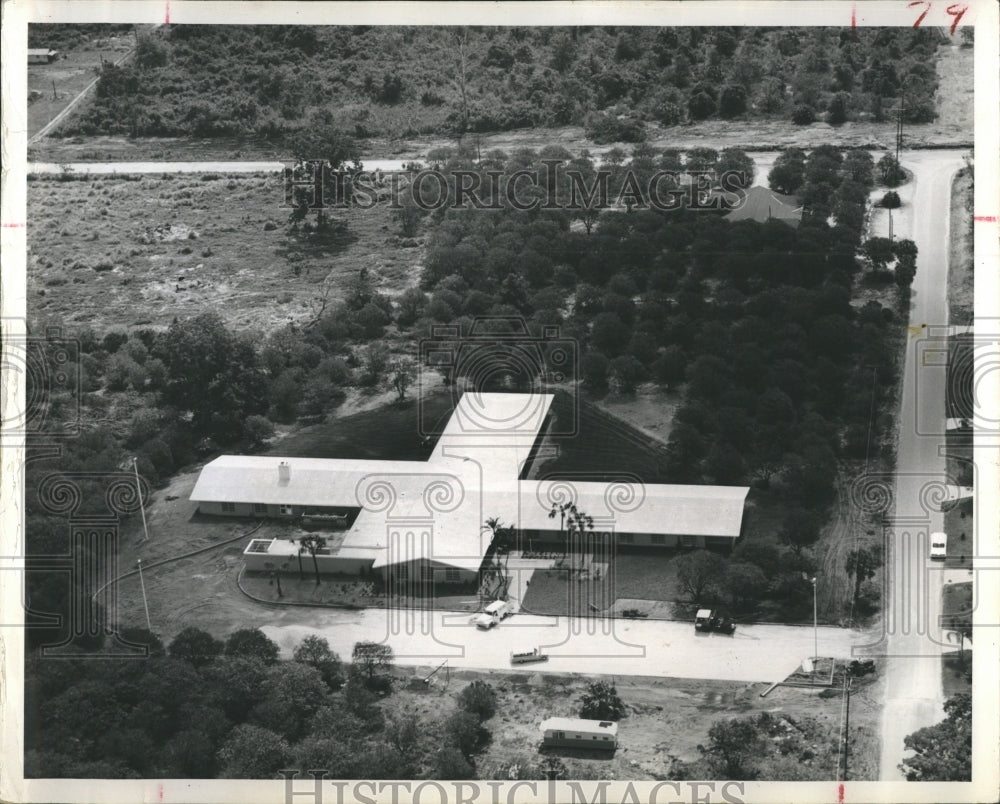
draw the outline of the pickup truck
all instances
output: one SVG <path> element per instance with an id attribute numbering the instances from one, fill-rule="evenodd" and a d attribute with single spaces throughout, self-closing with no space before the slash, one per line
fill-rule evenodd
<path id="1" fill-rule="evenodd" d="M 504 619 L 512 615 L 513 611 L 508 603 L 504 601 L 494 601 L 485 607 L 482 613 L 473 618 L 472 622 L 476 627 L 484 630 L 488 630 L 498 625 Z"/>
<path id="2" fill-rule="evenodd" d="M 696 631 L 707 632 L 714 631 L 726 634 L 733 634 L 736 629 L 735 623 L 716 609 L 700 609 L 696 614 L 695 627 Z"/>

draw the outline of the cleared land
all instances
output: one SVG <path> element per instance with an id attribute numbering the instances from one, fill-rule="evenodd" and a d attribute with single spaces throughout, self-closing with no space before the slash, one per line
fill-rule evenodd
<path id="1" fill-rule="evenodd" d="M 419 247 L 401 247 L 387 205 L 338 212 L 341 223 L 324 243 L 288 234 L 281 176 L 205 176 L 77 177 L 35 179 L 28 184 L 28 314 L 65 327 L 89 326 L 99 333 L 138 326 L 165 327 L 174 319 L 213 309 L 234 329 L 264 333 L 290 322 L 304 323 L 315 317 L 327 282 L 330 302 L 337 300 L 349 279 L 365 268 L 383 293 L 395 296 L 417 281 L 423 253 Z"/>
<path id="2" fill-rule="evenodd" d="M 973 218 L 973 177 L 971 171 L 964 169 L 955 178 L 952 188 L 950 228 L 949 281 L 948 292 L 949 324 L 964 325 L 972 322 L 974 310 Z"/>

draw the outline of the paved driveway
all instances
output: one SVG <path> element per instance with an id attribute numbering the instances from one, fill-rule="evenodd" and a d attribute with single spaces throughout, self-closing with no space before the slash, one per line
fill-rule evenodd
<path id="1" fill-rule="evenodd" d="M 509 669 L 509 652 L 541 647 L 551 658 L 547 663 L 535 666 L 550 672 L 660 676 L 766 682 L 782 680 L 800 664 L 802 658 L 813 655 L 813 629 L 809 627 L 762 625 L 739 627 L 735 635 L 696 634 L 692 623 L 640 620 L 610 620 L 516 615 L 490 631 L 481 631 L 469 623 L 470 615 L 441 612 L 406 611 L 392 612 L 371 609 L 357 612 L 316 612 L 288 611 L 283 621 L 261 626 L 263 631 L 280 645 L 286 656 L 306 636 L 315 634 L 326 638 L 335 652 L 348 659 L 355 642 L 363 640 L 384 641 L 394 649 L 399 665 L 436 665 L 447 659 L 452 668 Z M 860 632 L 822 626 L 818 631 L 820 655 L 850 658 L 852 645 L 870 642 Z"/>

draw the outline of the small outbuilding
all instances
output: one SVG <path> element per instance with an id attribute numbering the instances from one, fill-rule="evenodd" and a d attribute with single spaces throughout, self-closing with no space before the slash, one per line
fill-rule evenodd
<path id="1" fill-rule="evenodd" d="M 552 717 L 539 724 L 543 735 L 542 740 L 542 747 L 563 747 L 614 751 L 617 747 L 617 738 L 618 724 L 612 721 L 607 721 L 559 717 Z"/>
<path id="2" fill-rule="evenodd" d="M 28 64 L 47 64 L 55 61 L 58 55 L 58 51 L 50 49 L 28 49 Z"/>

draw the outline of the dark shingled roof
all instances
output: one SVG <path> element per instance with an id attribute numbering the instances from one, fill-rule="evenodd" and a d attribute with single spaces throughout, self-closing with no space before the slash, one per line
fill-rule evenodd
<path id="1" fill-rule="evenodd" d="M 746 199 L 744 204 L 727 215 L 725 220 L 734 221 L 751 219 L 760 222 L 765 222 L 770 219 L 777 219 L 797 227 L 801 220 L 802 214 L 802 207 L 795 197 L 780 194 L 761 186 L 755 186 L 746 191 Z"/>

